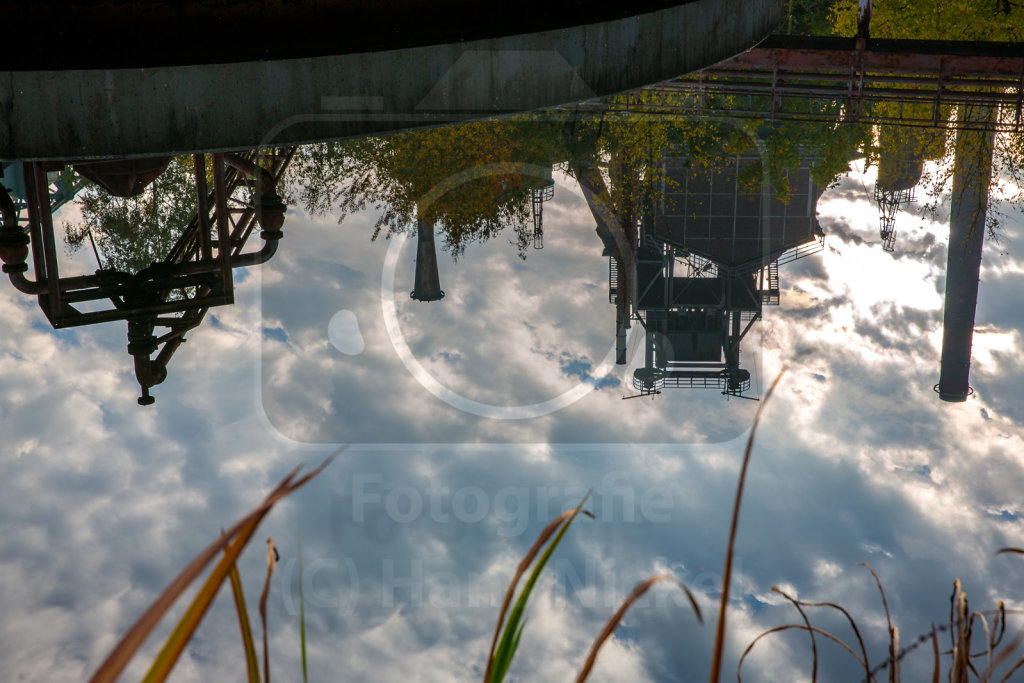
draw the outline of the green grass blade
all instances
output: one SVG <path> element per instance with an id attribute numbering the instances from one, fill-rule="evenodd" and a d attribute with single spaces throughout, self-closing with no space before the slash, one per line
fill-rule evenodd
<path id="1" fill-rule="evenodd" d="M 507 670 L 518 649 L 518 648 L 522 634 L 528 619 L 524 618 L 517 631 L 510 647 L 508 660 L 505 666 L 505 672 L 507 675 Z"/>
<path id="2" fill-rule="evenodd" d="M 512 639 L 510 646 L 501 652 L 502 660 L 496 663 L 493 676 L 495 680 L 502 681 L 506 676 L 519 645 L 520 639 L 528 619 L 524 617 Z"/>
<path id="3" fill-rule="evenodd" d="M 303 581 L 303 569 L 301 547 L 301 535 L 299 535 L 297 544 L 298 562 L 299 595 L 300 609 L 300 637 L 302 676 L 303 683 L 308 683 L 307 657 L 304 606 Z"/>
<path id="4" fill-rule="evenodd" d="M 255 529 L 259 521 L 251 521 L 239 534 L 235 541 L 225 547 L 225 555 L 215 567 L 174 629 L 143 679 L 147 683 L 160 683 L 165 680 L 213 602 L 223 583 Z"/>
<path id="5" fill-rule="evenodd" d="M 258 672 L 259 668 L 253 640 L 241 582 L 237 567 L 233 565 L 229 572 L 229 576 L 237 614 L 239 619 L 242 640 L 246 656 L 247 675 L 249 683 L 259 683 L 260 679 Z"/>
<path id="6" fill-rule="evenodd" d="M 491 644 L 488 654 L 487 665 L 483 679 L 487 683 L 491 682 L 496 649 L 519 583 L 541 551 L 573 512 L 572 509 L 564 512 L 548 523 L 535 540 L 533 544 L 521 560 L 507 588 L 496 622 Z M 590 514 L 584 510 L 584 514 Z"/>
<path id="7" fill-rule="evenodd" d="M 537 561 L 510 613 L 497 649 L 495 653 L 495 664 L 489 683 L 501 683 L 510 665 L 521 634 L 522 628 L 520 622 L 533 589 L 540 575 L 554 551 L 561 541 L 571 524 L 578 515 L 590 494 L 588 492 L 572 514 L 561 527 Z"/>

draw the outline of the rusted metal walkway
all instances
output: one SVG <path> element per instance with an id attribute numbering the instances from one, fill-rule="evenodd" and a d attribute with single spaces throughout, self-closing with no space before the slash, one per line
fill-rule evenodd
<path id="1" fill-rule="evenodd" d="M 810 38 L 774 35 L 759 46 L 708 69 L 630 93 L 623 102 L 588 103 L 579 109 L 619 110 L 657 114 L 680 113 L 745 118 L 876 124 L 885 123 L 918 127 L 945 127 L 1020 132 L 1024 127 L 1024 44 L 944 41 L 876 40 L 861 38 Z M 954 112 L 970 105 L 995 105 L 1000 113 L 989 125 Z"/>

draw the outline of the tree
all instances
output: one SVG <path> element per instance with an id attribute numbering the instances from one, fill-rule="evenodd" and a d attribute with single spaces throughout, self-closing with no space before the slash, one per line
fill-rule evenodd
<path id="1" fill-rule="evenodd" d="M 530 191 L 543 182 L 542 171 L 560 163 L 580 183 L 598 222 L 598 231 L 607 246 L 639 216 L 639 202 L 655 193 L 667 179 L 659 162 L 665 155 L 688 157 L 694 173 L 728 164 L 734 155 L 756 151 L 758 139 L 765 145 L 773 186 L 780 199 L 788 196 L 788 171 L 810 157 L 814 179 L 826 186 L 842 173 L 866 136 L 867 128 L 787 123 L 763 124 L 699 118 L 671 108 L 655 115 L 631 111 L 628 97 L 611 98 L 608 112 L 549 111 L 397 134 L 309 145 L 299 150 L 289 172 L 305 210 L 315 215 L 337 210 L 339 221 L 370 206 L 380 211 L 372 237 L 413 231 L 419 217 L 437 222 L 445 248 L 458 257 L 470 242 L 491 239 L 506 229 L 513 229 L 521 257 L 526 257 L 526 224 L 530 216 Z M 764 175 L 758 163 L 745 167 L 745 183 L 751 192 L 760 190 Z"/>
<path id="2" fill-rule="evenodd" d="M 525 257 L 527 221 L 530 217 L 530 191 L 541 186 L 553 162 L 558 159 L 557 138 L 550 135 L 550 127 L 526 117 L 511 119 L 480 121 L 398 134 L 308 145 L 299 150 L 288 173 L 298 185 L 297 195 L 309 213 L 316 215 L 338 210 L 340 223 L 351 214 L 371 206 L 381 210 L 372 238 L 413 231 L 418 218 L 437 223 L 446 249 L 457 257 L 470 242 L 490 239 L 507 227 L 515 229 L 520 256 Z"/>
<path id="3" fill-rule="evenodd" d="M 870 31 L 872 38 L 890 38 L 932 40 L 987 41 L 1024 42 L 1024 2 L 1005 0 L 919 0 L 912 2 L 893 0 L 879 0 L 873 4 Z M 1002 192 L 1012 206 L 1024 206 L 1024 132 L 1014 132 L 995 135 L 991 192 Z M 926 171 L 923 178 L 929 199 L 925 207 L 934 213 L 943 205 L 952 186 L 953 164 L 945 163 Z M 838 34 L 851 35 L 856 32 L 857 1 L 840 0 L 832 7 L 832 20 Z M 953 159 L 957 136 L 943 130 L 938 144 L 944 150 L 940 156 L 929 152 L 928 158 Z M 990 204 L 987 223 L 989 236 L 998 242 L 1001 209 Z M 969 106 L 956 113 L 957 118 L 968 118 L 971 114 Z M 887 144 L 884 135 L 880 137 L 881 154 L 886 152 Z M 943 123 L 952 113 L 948 108 L 942 117 Z M 1001 112 L 1002 116 L 1013 116 L 1011 112 Z M 978 135 L 968 140 L 982 140 Z M 930 147 L 935 141 L 924 143 Z"/>
<path id="4" fill-rule="evenodd" d="M 872 38 L 887 38 L 980 41 L 1008 41 L 1019 42 L 1024 40 L 1024 3 L 1015 0 L 875 0 L 872 9 L 870 32 Z M 857 0 L 837 0 L 831 10 L 833 25 L 839 35 L 854 35 L 857 30 Z"/>
<path id="5" fill-rule="evenodd" d="M 100 260 L 100 268 L 136 273 L 151 264 L 164 259 L 196 211 L 196 204 L 193 161 L 188 155 L 171 158 L 166 170 L 140 196 L 125 198 L 113 196 L 90 182 L 75 201 L 82 211 L 83 223 L 64 223 L 65 241 L 71 251 L 77 251 L 91 238 L 95 243 Z"/>

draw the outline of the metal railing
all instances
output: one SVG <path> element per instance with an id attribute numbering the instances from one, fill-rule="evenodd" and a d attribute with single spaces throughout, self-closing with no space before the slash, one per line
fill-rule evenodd
<path id="1" fill-rule="evenodd" d="M 730 378 L 727 370 L 723 370 L 716 373 L 700 373 L 696 372 L 684 375 L 676 374 L 658 375 L 652 381 L 639 378 L 634 376 L 632 384 L 634 389 L 646 392 L 659 391 L 666 388 L 714 389 L 725 390 L 733 394 L 747 392 L 752 384 L 749 378 L 739 381 L 736 389 L 730 389 Z"/>
<path id="2" fill-rule="evenodd" d="M 679 114 L 839 123 L 893 124 L 915 127 L 932 127 L 1020 132 L 1024 127 L 1024 44 L 890 40 L 865 41 L 848 38 L 801 38 L 790 36 L 773 36 L 760 46 L 711 68 L 607 100 L 593 100 L 576 107 L 581 110 L 667 115 Z M 954 110 L 979 104 L 999 107 L 999 115 L 992 122 L 951 115 Z"/>

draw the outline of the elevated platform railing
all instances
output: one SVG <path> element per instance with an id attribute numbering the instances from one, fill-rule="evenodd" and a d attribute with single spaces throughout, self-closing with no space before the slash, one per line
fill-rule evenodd
<path id="1" fill-rule="evenodd" d="M 591 100 L 578 109 L 663 115 L 682 114 L 745 118 L 877 124 L 1018 132 L 1024 129 L 1024 43 L 896 40 L 867 40 L 851 38 L 772 36 L 759 46 L 708 69 L 629 93 L 609 101 Z M 961 116 L 950 116 L 953 110 L 974 104 L 997 106 L 1000 114 L 990 123 Z"/>

